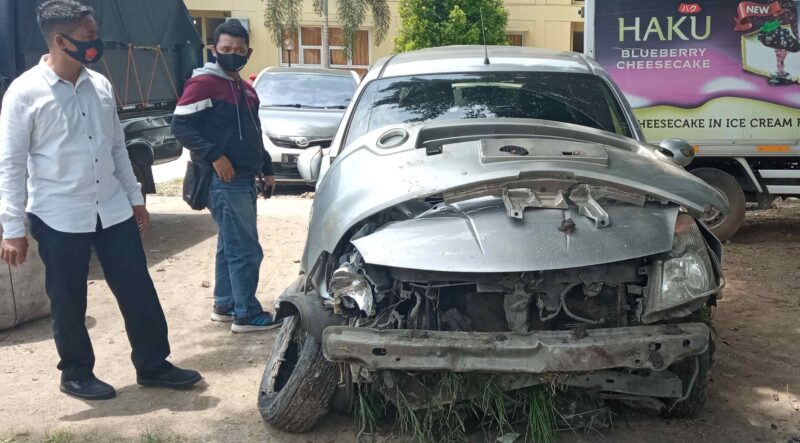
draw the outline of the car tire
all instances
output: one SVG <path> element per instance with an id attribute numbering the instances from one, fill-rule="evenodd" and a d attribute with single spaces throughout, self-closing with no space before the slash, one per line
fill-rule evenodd
<path id="1" fill-rule="evenodd" d="M 345 415 L 351 415 L 355 408 L 356 385 L 352 381 L 352 375 L 350 371 L 349 365 L 343 364 L 341 368 L 341 379 L 337 385 L 330 401 L 330 409 L 335 412 Z"/>
<path id="2" fill-rule="evenodd" d="M 299 317 L 295 315 L 285 318 L 275 342 L 261 381 L 258 399 L 258 406 L 263 419 L 273 427 L 290 432 L 305 432 L 313 428 L 329 411 L 329 403 L 336 387 L 336 383 L 339 372 L 337 366 L 324 358 L 320 341 L 303 331 Z"/>
<path id="3" fill-rule="evenodd" d="M 712 360 L 713 344 L 711 341 L 709 347 L 706 351 L 696 357 L 688 358 L 671 366 L 669 369 L 680 377 L 683 382 L 683 388 L 688 390 L 691 383 L 691 389 L 684 400 L 677 402 L 666 402 L 667 408 L 663 411 L 661 415 L 666 418 L 689 418 L 694 416 L 702 410 L 705 405 L 709 390 L 710 370 Z M 692 384 L 692 379 L 697 366 L 697 376 Z"/>
<path id="4" fill-rule="evenodd" d="M 713 168 L 698 168 L 690 172 L 703 180 L 723 194 L 729 203 L 729 213 L 726 215 L 719 214 L 708 219 L 703 220 L 711 231 L 716 235 L 719 240 L 723 242 L 732 238 L 738 230 L 745 219 L 746 199 L 743 191 L 737 180 L 729 174 L 721 170 Z"/>

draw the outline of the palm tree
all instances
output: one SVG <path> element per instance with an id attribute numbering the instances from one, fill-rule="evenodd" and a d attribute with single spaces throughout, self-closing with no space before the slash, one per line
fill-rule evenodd
<path id="1" fill-rule="evenodd" d="M 375 41 L 378 45 L 383 42 L 387 35 L 391 18 L 391 12 L 386 0 L 338 0 L 338 6 L 337 17 L 342 26 L 342 31 L 346 55 L 351 55 L 358 29 L 363 25 L 368 9 L 371 13 L 375 26 Z M 271 31 L 272 37 L 277 45 L 282 46 L 287 30 L 296 30 L 299 26 L 299 19 L 302 13 L 303 0 L 263 0 L 266 5 L 264 24 Z M 328 0 L 312 0 L 314 12 L 322 17 L 322 65 L 330 68 L 329 27 Z"/>

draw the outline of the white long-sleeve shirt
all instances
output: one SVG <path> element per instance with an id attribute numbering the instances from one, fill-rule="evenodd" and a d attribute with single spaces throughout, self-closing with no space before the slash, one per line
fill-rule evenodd
<path id="1" fill-rule="evenodd" d="M 62 79 L 44 63 L 48 56 L 44 56 L 39 64 L 23 74 L 12 83 L 5 94 L 0 112 L 0 221 L 5 239 L 25 237 L 24 217 L 26 211 L 34 214 L 56 231 L 68 233 L 84 233 L 96 231 L 98 215 L 103 227 L 110 227 L 132 217 L 132 206 L 145 204 L 126 151 L 124 135 L 117 113 L 112 86 L 106 78 L 94 71 L 83 69 L 76 84 Z M 27 171 L 27 206 L 25 181 Z"/>

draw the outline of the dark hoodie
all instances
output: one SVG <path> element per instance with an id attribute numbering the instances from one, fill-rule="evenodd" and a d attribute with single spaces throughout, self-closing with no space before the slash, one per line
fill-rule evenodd
<path id="1" fill-rule="evenodd" d="M 193 161 L 212 163 L 224 155 L 231 161 L 237 175 L 244 176 L 273 175 L 271 159 L 263 144 L 260 120 L 258 116 L 259 102 L 255 89 L 247 82 L 233 80 L 216 63 L 208 63 L 202 68 L 195 70 L 193 76 L 186 84 L 183 94 L 176 107 L 172 125 L 173 134 L 180 143 L 189 150 Z"/>

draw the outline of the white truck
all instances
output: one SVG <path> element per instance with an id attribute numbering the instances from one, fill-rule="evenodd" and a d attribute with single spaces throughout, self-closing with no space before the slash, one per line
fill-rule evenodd
<path id="1" fill-rule="evenodd" d="M 649 142 L 656 143 L 668 138 L 689 140 L 697 156 L 687 168 L 720 190 L 729 200 L 731 210 L 728 215 L 714 214 L 705 221 L 720 239 L 725 240 L 733 236 L 743 221 L 748 201 L 762 208 L 771 206 L 774 197 L 800 196 L 800 41 L 798 37 L 799 0 L 587 0 L 585 10 L 585 53 L 605 68 L 623 91 L 632 106 Z"/>

